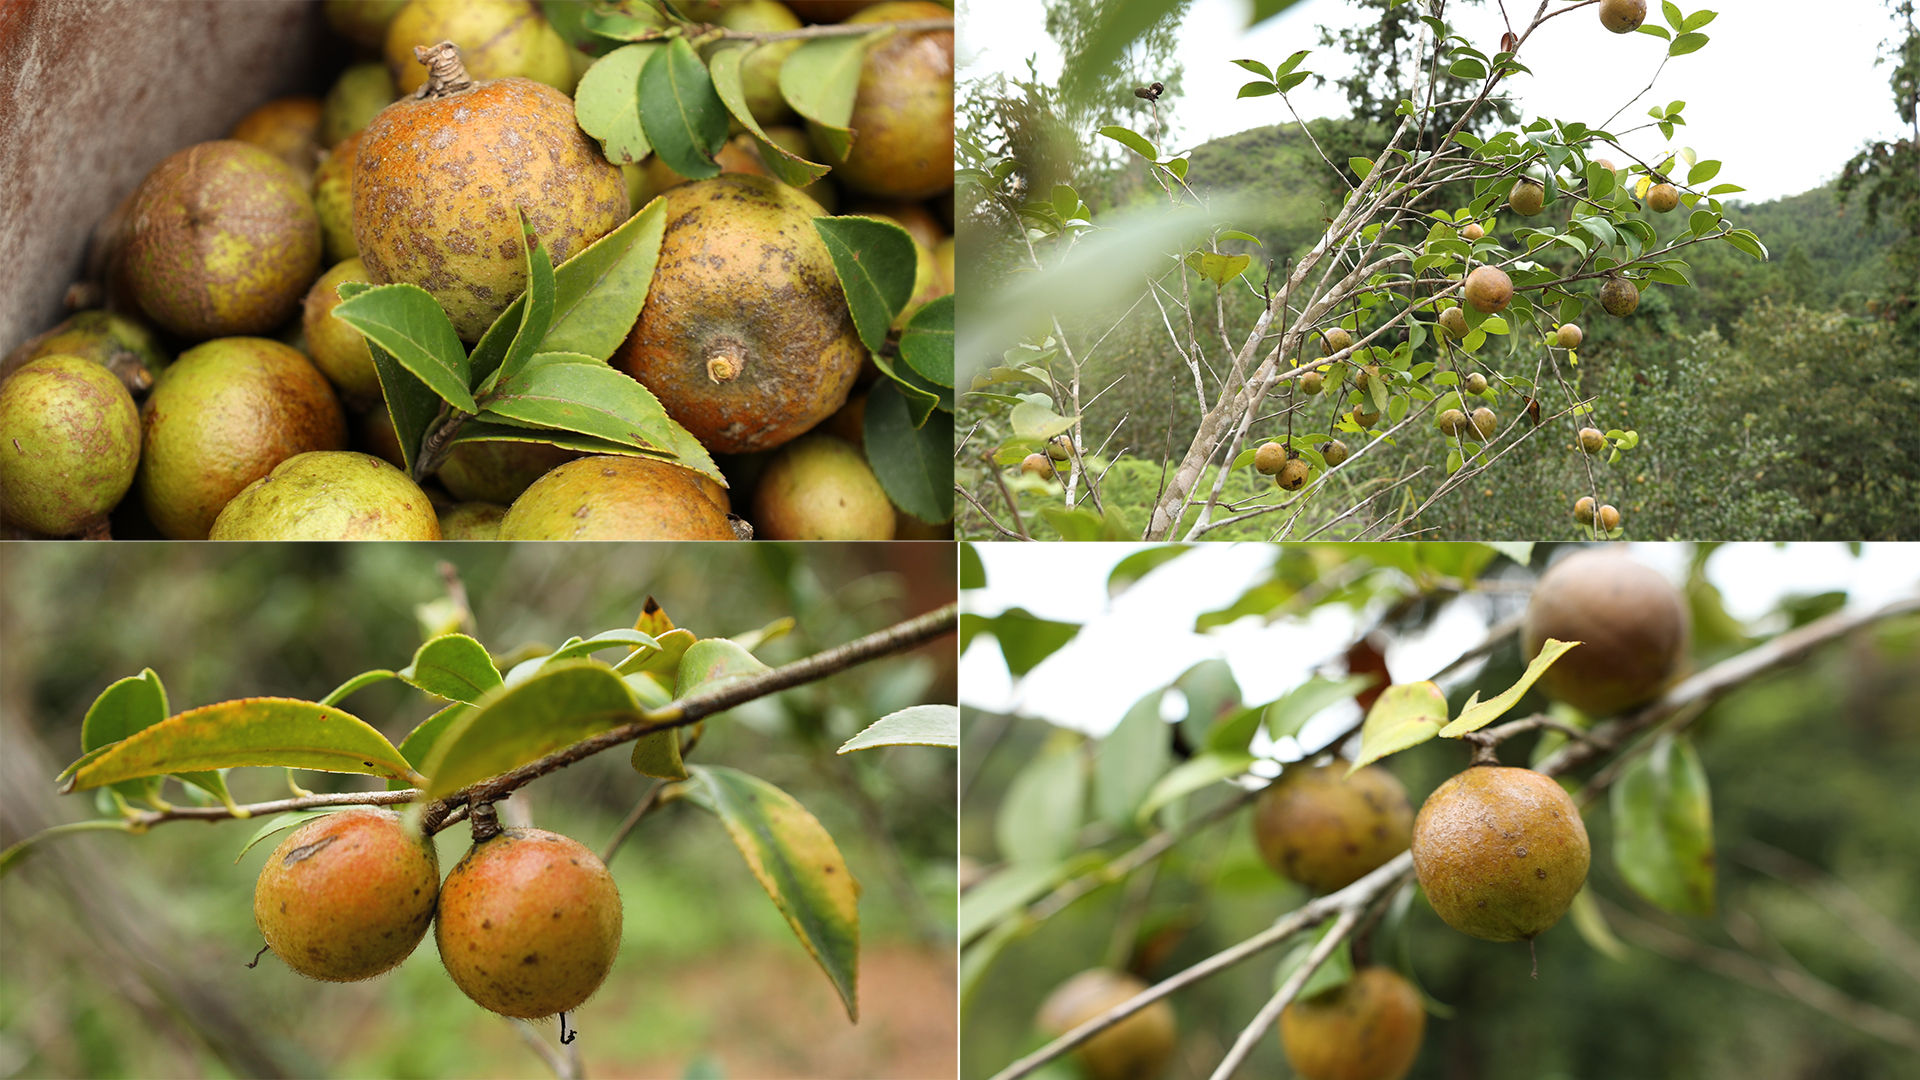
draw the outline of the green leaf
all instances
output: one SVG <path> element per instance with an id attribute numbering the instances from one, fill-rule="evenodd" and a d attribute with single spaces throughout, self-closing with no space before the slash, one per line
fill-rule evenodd
<path id="1" fill-rule="evenodd" d="M 478 411 L 469 389 L 469 369 L 466 351 L 446 314 L 430 293 L 416 285 L 402 283 L 376 286 L 357 291 L 334 308 L 334 316 L 361 332 L 369 341 L 383 349 L 441 400 L 468 414 Z"/>
<path id="2" fill-rule="evenodd" d="M 649 733 L 636 739 L 630 758 L 630 766 L 639 774 L 659 779 L 682 780 L 689 778 L 682 758 L 680 733 L 676 728 Z M 652 676 L 641 674 L 626 677 L 625 681 L 643 706 L 649 708 L 663 707 L 671 702 L 671 694 Z"/>
<path id="3" fill-rule="evenodd" d="M 1345 985 L 1353 978 L 1353 966 L 1350 941 L 1342 941 L 1304 982 L 1295 998 L 1302 1001 Z M 1275 971 L 1274 985 L 1277 989 L 1305 963 L 1313 950 L 1332 930 L 1335 922 L 1328 920 L 1319 927 L 1310 940 L 1304 940 L 1295 945 L 1284 955 Z"/>
<path id="4" fill-rule="evenodd" d="M 828 37 L 805 42 L 790 55 L 778 74 L 781 93 L 796 112 L 813 123 L 810 131 L 821 154 L 830 162 L 845 162 L 853 138 L 848 127 L 868 46 L 896 31 L 890 26 L 885 26 L 861 37 Z"/>
<path id="5" fill-rule="evenodd" d="M 1621 961 L 1626 959 L 1629 950 L 1612 931 L 1592 894 L 1590 882 L 1576 894 L 1569 910 L 1569 919 L 1582 938 L 1598 952 L 1612 960 Z"/>
<path id="6" fill-rule="evenodd" d="M 1269 736 L 1276 740 L 1297 735 L 1307 722 L 1329 707 L 1347 700 L 1382 681 L 1381 677 L 1371 674 L 1359 674 L 1336 679 L 1312 677 L 1263 709 L 1262 721 Z"/>
<path id="7" fill-rule="evenodd" d="M 405 738 L 399 748 L 403 756 L 418 770 L 424 765 L 448 727 L 453 721 L 471 711 L 472 706 L 457 702 L 439 710 L 415 727 Z M 389 790 L 397 790 L 412 786 L 404 781 L 394 780 L 388 783 Z"/>
<path id="8" fill-rule="evenodd" d="M 1057 731 L 1043 748 L 1013 779 L 995 815 L 995 833 L 1000 854 L 1010 863 L 1058 863 L 1074 850 L 1082 819 L 1086 780 L 1077 737 Z"/>
<path id="9" fill-rule="evenodd" d="M 1251 255 L 1226 255 L 1217 253 L 1196 251 L 1188 254 L 1185 260 L 1186 264 L 1217 287 L 1224 287 L 1226 283 L 1238 277 L 1251 264 Z"/>
<path id="10" fill-rule="evenodd" d="M 722 171 L 712 156 L 728 135 L 728 114 L 701 59 L 684 38 L 677 38 L 645 60 L 639 75 L 640 118 L 646 136 L 660 160 L 676 173 L 694 180 L 714 177 Z"/>
<path id="11" fill-rule="evenodd" d="M 650 391 L 624 373 L 590 357 L 576 354 L 544 353 L 531 358 L 526 367 L 512 378 L 502 380 L 488 400 L 484 417 L 576 432 L 677 458 L 681 464 L 719 480 L 718 471 L 701 444 L 669 417 Z"/>
<path id="12" fill-rule="evenodd" d="M 605 157 L 614 164 L 638 164 L 653 151 L 641 124 L 638 102 L 640 72 L 647 62 L 662 47 L 655 43 L 627 45 L 609 52 L 594 63 L 580 78 L 574 94 L 576 119 L 581 129 L 601 143 Z"/>
<path id="13" fill-rule="evenodd" d="M 702 690 L 772 670 L 765 663 L 734 641 L 723 638 L 699 639 L 686 649 L 678 665 L 673 693 L 676 699 L 683 700 Z"/>
<path id="14" fill-rule="evenodd" d="M 1631 760 L 1609 792 L 1614 828 L 1614 858 L 1623 878 L 1646 899 L 1670 911 L 1683 915 L 1706 916 L 1714 912 L 1715 869 L 1710 800 L 1706 774 L 1690 741 L 1664 733 L 1656 738 L 1647 754 Z"/>
<path id="15" fill-rule="evenodd" d="M 929 301 L 913 316 L 899 343 L 901 357 L 912 370 L 930 382 L 943 387 L 952 388 L 954 384 L 954 297 L 950 294 Z"/>
<path id="16" fill-rule="evenodd" d="M 319 701 L 321 705 L 335 705 L 357 691 L 371 685 L 397 678 L 399 673 L 386 669 L 374 669 L 356 675 L 338 686 Z"/>
<path id="17" fill-rule="evenodd" d="M 123 678 L 109 685 L 94 701 L 82 721 L 82 752 L 103 748 L 167 719 L 167 697 L 159 675 L 147 667 L 139 675 Z"/>
<path id="18" fill-rule="evenodd" d="M 1136 814 L 1135 825 L 1145 830 L 1155 813 L 1176 800 L 1225 780 L 1246 774 L 1259 759 L 1244 751 L 1201 753 L 1177 765 L 1158 780 L 1143 800 Z"/>
<path id="19" fill-rule="evenodd" d="M 709 70 L 716 91 L 734 119 L 754 137 L 765 165 L 782 182 L 797 187 L 804 187 L 830 172 L 829 166 L 811 162 L 791 152 L 770 138 L 752 114 L 745 97 L 741 74 L 741 66 L 751 49 L 747 47 L 724 48 L 711 59 Z"/>
<path id="20" fill-rule="evenodd" d="M 321 771 L 405 778 L 413 772 L 398 750 L 372 727 L 339 709 L 303 700 L 264 697 L 234 700 L 185 711 L 108 746 L 75 770 L 60 789 L 62 793 L 93 788 L 124 780 L 242 766 L 283 766 Z"/>
<path id="21" fill-rule="evenodd" d="M 1695 32 L 1687 32 L 1674 39 L 1670 45 L 1668 51 L 1668 56 L 1678 56 L 1687 54 L 1697 51 L 1705 46 L 1709 40 L 1707 35 Z"/>
<path id="22" fill-rule="evenodd" d="M 1539 677 L 1563 654 L 1580 643 L 1548 639 L 1518 680 L 1505 691 L 1491 699 L 1477 703 L 1463 710 L 1460 715 L 1439 732 L 1442 737 L 1455 738 L 1480 729 L 1511 710 Z"/>
<path id="23" fill-rule="evenodd" d="M 1052 890 L 1074 872 L 1073 863 L 1031 862 L 1006 865 L 996 870 L 962 894 L 958 938 L 964 946 L 1012 914 Z"/>
<path id="24" fill-rule="evenodd" d="M 914 706 L 886 715 L 840 746 L 837 753 L 842 754 L 875 747 L 908 745 L 958 747 L 959 737 L 959 712 L 957 706 L 940 704 Z"/>
<path id="25" fill-rule="evenodd" d="M 661 456 L 658 451 L 644 450 L 578 433 L 489 420 L 473 420 L 461 425 L 449 441 L 450 445 L 472 442 L 494 442 L 501 441 L 533 443 L 551 445 L 595 455 Z"/>
<path id="26" fill-rule="evenodd" d="M 813 225 L 828 249 L 861 339 L 870 350 L 879 351 L 893 321 L 912 296 L 917 257 L 911 235 L 894 222 L 871 217 L 851 216 L 814 218 Z"/>
<path id="27" fill-rule="evenodd" d="M 297 828 L 312 820 L 340 812 L 349 808 L 342 807 L 313 811 L 297 811 L 281 814 L 269 819 L 259 827 L 236 854 L 234 863 L 238 864 L 248 851 L 262 841 L 283 832 Z"/>
<path id="28" fill-rule="evenodd" d="M 1767 261 L 1768 255 L 1766 248 L 1759 240 L 1757 236 L 1748 230 L 1740 229 L 1726 234 L 1726 240 L 1731 246 L 1761 261 Z"/>
<path id="29" fill-rule="evenodd" d="M 368 347 L 382 390 L 383 398 L 401 450 L 405 471 L 413 473 L 426 431 L 437 418 L 441 403 L 434 391 L 405 368 L 395 357 L 376 342 L 368 341 Z M 361 295 L 376 287 L 364 282 L 344 282 L 335 289 L 344 301 Z"/>
<path id="30" fill-rule="evenodd" d="M 522 244 L 529 284 L 520 298 L 498 317 L 483 336 L 483 342 L 499 327 L 503 334 L 511 328 L 511 336 L 497 369 L 498 377 L 505 378 L 517 373 L 540 348 L 552 324 L 555 296 L 555 274 L 546 251 L 542 247 L 523 208 L 518 210 L 522 229 Z M 476 368 L 474 372 L 484 383 L 496 382 L 492 372 L 481 372 Z"/>
<path id="31" fill-rule="evenodd" d="M 886 384 L 903 398 L 907 407 L 907 420 L 916 430 L 924 425 L 934 412 L 943 408 L 951 412 L 951 389 L 938 387 L 926 381 L 910 368 L 894 366 L 883 353 L 869 353 L 873 365 L 886 377 Z"/>
<path id="32" fill-rule="evenodd" d="M 1142 802 L 1169 766 L 1171 727 L 1163 720 L 1160 712 L 1165 688 L 1148 693 L 1126 712 L 1117 726 L 1098 742 L 1094 758 L 1093 803 L 1099 818 L 1122 828 L 1132 822 Z"/>
<path id="33" fill-rule="evenodd" d="M 468 635 L 455 633 L 436 637 L 419 646 L 410 665 L 397 673 L 398 677 L 419 690 L 450 701 L 472 703 L 501 684 L 501 677 L 484 647 Z"/>
<path id="34" fill-rule="evenodd" d="M 1109 125 L 1099 129 L 1098 134 L 1118 142 L 1145 158 L 1156 161 L 1160 158 L 1154 145 L 1143 136 L 1125 127 Z"/>
<path id="35" fill-rule="evenodd" d="M 1348 164 L 1350 169 L 1358 179 L 1364 180 L 1371 172 L 1374 166 L 1374 161 L 1358 156 L 1349 158 Z"/>
<path id="36" fill-rule="evenodd" d="M 32 853 L 35 846 L 43 841 L 74 832 L 97 831 L 113 831 L 132 832 L 132 825 L 127 821 L 115 819 L 93 819 L 53 826 L 31 835 L 0 851 L 0 878 L 18 867 Z"/>
<path id="37" fill-rule="evenodd" d="M 1431 680 L 1390 686 L 1384 690 L 1369 710 L 1362 727 L 1360 752 L 1348 773 L 1391 754 L 1420 744 L 1433 738 L 1446 723 L 1448 712 L 1445 694 Z"/>
<path id="38" fill-rule="evenodd" d="M 640 707 L 631 690 L 609 666 L 585 658 L 541 668 L 516 685 L 502 685 L 481 698 L 471 710 L 450 720 L 422 771 L 430 778 L 424 789 L 428 798 L 439 798 L 538 759 L 591 736 L 639 719 Z"/>
<path id="39" fill-rule="evenodd" d="M 892 381 L 875 384 L 869 392 L 863 419 L 863 433 L 867 459 L 888 498 L 898 507 L 924 522 L 937 523 L 954 517 L 953 467 L 953 413 L 935 410 L 916 428 L 907 399 Z"/>
<path id="40" fill-rule="evenodd" d="M 858 898 L 860 889 L 830 835 L 811 814 L 787 793 L 756 777 L 727 767 L 695 767 L 687 792 L 691 801 L 718 816 L 743 858 L 798 939 L 835 986 L 851 1020 L 857 1020 Z"/>
<path id="41" fill-rule="evenodd" d="M 636 652 L 643 650 L 659 650 L 661 646 L 658 640 L 649 634 L 633 629 L 619 628 L 598 633 L 589 638 L 573 639 L 545 657 L 546 662 L 557 662 L 589 655 L 595 652 L 618 647 L 628 650 L 623 660 L 633 658 Z"/>

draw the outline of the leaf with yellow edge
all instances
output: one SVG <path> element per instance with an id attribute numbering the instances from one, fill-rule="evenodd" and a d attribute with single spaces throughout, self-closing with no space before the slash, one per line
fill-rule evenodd
<path id="1" fill-rule="evenodd" d="M 731 768 L 695 766 L 686 793 L 691 801 L 719 817 L 747 864 L 804 947 L 813 956 L 840 995 L 851 1019 L 857 1021 L 858 899 L 860 889 L 828 832 L 791 796 L 763 780 Z"/>
<path id="2" fill-rule="evenodd" d="M 1521 677 L 1504 692 L 1484 702 L 1470 702 L 1458 717 L 1439 732 L 1440 737 L 1456 738 L 1485 726 L 1512 709 L 1531 686 L 1561 655 L 1581 643 L 1548 639 Z"/>
<path id="3" fill-rule="evenodd" d="M 1427 741 L 1434 737 L 1447 722 L 1448 711 L 1445 696 L 1431 680 L 1390 686 L 1382 692 L 1368 712 L 1362 727 L 1360 752 L 1349 773 L 1384 757 Z"/>
<path id="4" fill-rule="evenodd" d="M 439 798 L 538 759 L 601 732 L 638 719 L 641 708 L 631 689 L 610 666 L 588 658 L 548 665 L 517 684 L 501 686 L 475 702 L 471 710 L 454 718 L 440 735 L 422 770 L 430 778 L 424 786 L 428 798 Z"/>
<path id="5" fill-rule="evenodd" d="M 630 764 L 640 774 L 661 779 L 684 780 L 688 778 L 681 754 L 680 729 L 668 729 L 641 736 L 635 742 L 630 758 Z M 623 680 L 644 708 L 653 710 L 671 703 L 671 695 L 657 675 L 643 673 L 628 676 Z"/>
<path id="6" fill-rule="evenodd" d="M 413 778 L 415 774 L 399 751 L 375 729 L 343 710 L 304 700 L 262 697 L 230 701 L 188 710 L 142 730 L 102 750 L 76 768 L 60 790 L 64 793 L 141 777 L 212 770 L 240 766 L 281 766 L 327 772 L 368 774 L 392 778 Z"/>

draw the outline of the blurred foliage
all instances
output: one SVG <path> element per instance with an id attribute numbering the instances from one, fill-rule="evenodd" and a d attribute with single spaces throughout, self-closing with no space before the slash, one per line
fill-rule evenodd
<path id="1" fill-rule="evenodd" d="M 1820 649 L 1808 661 L 1753 680 L 1702 713 L 1692 731 L 1709 779 L 1717 854 L 1719 918 L 1683 918 L 1663 913 L 1633 894 L 1614 869 L 1606 799 L 1586 811 L 1595 857 L 1589 888 L 1626 952 L 1617 960 L 1594 948 L 1570 920 L 1541 937 L 1536 981 L 1524 946 L 1481 943 L 1450 930 L 1416 897 L 1401 929 L 1382 929 L 1370 942 L 1374 962 L 1410 967 L 1438 1003 L 1413 1078 L 1604 1078 L 1784 1080 L 1816 1076 L 1886 1080 L 1911 1075 L 1915 1051 L 1873 1037 L 1773 988 L 1725 978 L 1695 955 L 1665 953 L 1676 940 L 1803 970 L 1863 1007 L 1906 1019 L 1919 1014 L 1920 836 L 1910 825 L 1920 811 L 1920 664 L 1920 620 L 1909 616 Z M 1043 1043 L 1032 1019 L 1046 993 L 1077 971 L 1105 963 L 1157 981 L 1258 932 L 1308 897 L 1260 861 L 1244 809 L 1182 841 L 1157 862 L 1011 934 L 981 980 L 963 990 L 962 1078 L 979 1080 Z M 1237 613 L 1270 621 L 1270 646 L 1341 672 L 1348 640 L 1327 640 L 1321 607 L 1349 606 L 1358 626 L 1405 642 L 1432 635 L 1442 616 L 1463 607 L 1485 626 L 1519 614 L 1532 573 L 1504 559 L 1486 563 L 1484 551 L 1452 565 L 1404 545 L 1356 545 L 1348 549 L 1288 544 L 1270 573 L 1223 613 L 1200 616 L 1199 631 Z M 1105 752 L 1103 743 L 1026 716 L 969 712 L 964 730 L 961 850 L 970 906 L 988 894 L 1005 857 L 997 829 L 1030 762 L 1063 741 L 1089 764 Z M 1703 573 L 1716 548 L 1694 548 L 1686 590 L 1693 612 L 1695 665 L 1702 668 L 1839 607 L 1844 595 L 1784 596 L 1748 624 L 1727 615 L 1779 590 L 1760 574 L 1716 587 Z M 1281 947 L 1173 994 L 1182 1040 L 1166 1080 L 1205 1077 L 1276 985 Z M 1467 761 L 1465 748 L 1436 741 L 1386 759 L 1416 804 Z M 1525 666 L 1513 638 L 1445 684 L 1453 709 L 1510 685 Z M 1142 842 L 1141 833 L 1089 815 L 1077 835 L 1081 874 Z M 1194 820 L 1238 795 L 1220 782 L 1165 812 L 1164 825 Z M 1262 1038 L 1242 1075 L 1288 1075 L 1276 1038 Z M 1503 760 L 1524 762 L 1550 734 L 1507 743 Z M 1188 728 L 1170 703 L 1167 737 L 1179 755 Z M 1537 571 L 1553 556 L 1553 544 L 1518 553 Z M 1078 1070 L 1064 1059 L 1035 1075 L 1073 1080 Z M 1454 574 L 1480 575 L 1480 586 L 1457 594 Z M 1545 706 L 1536 692 L 1520 702 L 1515 717 Z M 1188 679 L 1188 708 L 1203 698 Z"/>
<path id="2" fill-rule="evenodd" d="M 468 591 L 482 642 L 495 652 L 631 624 L 648 594 L 699 636 L 735 636 L 791 615 L 797 627 L 758 651 L 772 665 L 813 653 L 952 600 L 952 550 L 940 545 L 276 544 L 9 545 L 5 546 L 0 703 L 7 760 L 0 847 L 19 839 L 23 820 L 71 820 L 94 812 L 84 796 L 54 797 L 52 775 L 78 753 L 80 717 L 109 681 L 151 665 L 167 680 L 175 710 L 254 693 L 318 698 L 357 670 L 404 664 L 421 638 L 413 607 L 447 595 L 435 563 L 451 562 Z M 916 703 L 955 700 L 951 638 L 752 703 L 708 722 L 692 761 L 741 767 L 788 791 L 823 822 L 863 885 L 862 1023 L 853 1026 L 713 818 L 686 805 L 665 806 L 643 819 L 611 864 L 626 907 L 622 953 L 606 986 L 577 1014 L 588 1075 L 678 1076 L 697 1066 L 716 1076 L 901 1075 L 952 1068 L 953 756 L 943 750 L 895 748 L 837 757 L 834 748 L 882 714 Z M 174 822 L 142 836 L 87 834 L 49 841 L 0 885 L 0 935 L 8 944 L 0 997 L 0 1075 L 551 1075 L 509 1026 L 460 995 L 426 943 L 393 974 L 357 985 L 306 984 L 268 955 L 253 972 L 242 966 L 259 946 L 249 902 L 263 848 L 233 863 L 255 823 L 228 822 L 209 828 Z M 646 787 L 620 748 L 538 780 L 514 796 L 535 822 L 602 849 Z M 387 683 L 355 696 L 354 711 L 396 741 L 431 710 L 417 694 Z M 286 795 L 281 770 L 237 769 L 229 781 L 241 802 Z M 470 841 L 459 824 L 437 836 L 443 868 L 452 866 Z M 313 790 L 361 789 L 365 778 L 298 773 Z"/>

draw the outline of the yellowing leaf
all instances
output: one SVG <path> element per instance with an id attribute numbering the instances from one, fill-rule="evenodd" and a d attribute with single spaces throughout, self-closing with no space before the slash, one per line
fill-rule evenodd
<path id="1" fill-rule="evenodd" d="M 1382 692 L 1369 711 L 1362 727 L 1360 753 L 1349 772 L 1384 757 L 1427 741 L 1434 737 L 1446 722 L 1448 713 L 1445 696 L 1431 680 L 1391 686 Z"/>
<path id="2" fill-rule="evenodd" d="M 1443 737 L 1454 738 L 1479 729 L 1508 712 L 1547 669 L 1563 654 L 1580 643 L 1548 639 L 1522 676 L 1504 692 L 1484 702 L 1470 702 L 1458 718 L 1438 732 Z"/>

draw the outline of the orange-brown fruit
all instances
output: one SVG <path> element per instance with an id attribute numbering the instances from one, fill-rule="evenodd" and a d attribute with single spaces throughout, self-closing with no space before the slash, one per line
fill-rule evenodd
<path id="1" fill-rule="evenodd" d="M 1478 395 L 1486 392 L 1489 386 L 1488 381 L 1484 375 L 1476 372 L 1468 375 L 1464 384 L 1467 393 Z"/>
<path id="2" fill-rule="evenodd" d="M 1605 28 L 1616 34 L 1630 33 L 1638 29 L 1646 19 L 1646 0 L 1602 0 L 1599 10 L 1599 18 Z"/>
<path id="3" fill-rule="evenodd" d="M 1407 849 L 1414 815 L 1404 787 L 1393 774 L 1377 766 L 1364 767 L 1347 776 L 1348 762 L 1338 761 L 1326 766 L 1288 766 L 1260 795 L 1254 808 L 1253 833 L 1263 860 L 1279 874 L 1318 892 L 1333 892 L 1353 882 Z"/>
<path id="4" fill-rule="evenodd" d="M 1678 207 L 1680 200 L 1678 189 L 1670 183 L 1659 183 L 1649 188 L 1646 199 L 1648 207 L 1659 213 L 1667 213 Z"/>
<path id="5" fill-rule="evenodd" d="M 324 146 L 321 140 L 322 101 L 308 96 L 294 96 L 272 100 L 250 112 L 235 125 L 227 138 L 258 146 L 284 161 L 304 176 L 311 176 Z"/>
<path id="6" fill-rule="evenodd" d="M 1477 241 L 1485 237 L 1486 232 L 1483 226 L 1477 222 L 1473 222 L 1464 227 L 1459 234 L 1469 241 Z"/>
<path id="7" fill-rule="evenodd" d="M 166 331 L 194 340 L 271 331 L 286 322 L 320 269 L 322 246 L 319 221 L 303 177 L 271 153 L 245 142 L 223 140 L 193 145 L 166 158 L 141 182 L 130 203 L 122 252 L 125 279 L 139 307 Z"/>
<path id="8" fill-rule="evenodd" d="M 1438 321 L 1438 325 L 1451 339 L 1458 340 L 1464 338 L 1468 332 L 1468 324 L 1464 309 L 1460 307 L 1452 307 L 1441 312 Z"/>
<path id="9" fill-rule="evenodd" d="M 1071 1054 L 1091 1080 L 1153 1080 L 1163 1074 L 1172 1058 L 1177 1039 L 1177 1019 L 1171 1005 L 1164 998 L 1109 1026 L 1074 1049 Z M 1147 990 L 1147 984 L 1132 975 L 1108 969 L 1097 968 L 1081 972 L 1056 987 L 1043 1002 L 1036 1024 L 1048 1037 L 1057 1037 Z"/>
<path id="10" fill-rule="evenodd" d="M 1595 523 L 1596 508 L 1595 499 L 1591 496 L 1581 496 L 1574 505 L 1573 514 L 1576 521 L 1581 524 L 1591 526 Z"/>
<path id="11" fill-rule="evenodd" d="M 1047 455 L 1035 452 L 1028 455 L 1022 460 L 1021 467 L 1023 472 L 1045 479 L 1053 479 L 1054 469 L 1051 460 Z"/>
<path id="12" fill-rule="evenodd" d="M 1601 453 L 1606 448 L 1606 440 L 1604 434 L 1595 428 L 1588 427 L 1578 430 L 1578 443 L 1581 450 L 1588 454 L 1593 455 Z"/>
<path id="13" fill-rule="evenodd" d="M 794 189 L 765 177 L 725 174 L 667 191 L 667 225 L 655 274 L 643 310 L 612 362 L 648 387 L 673 417 L 716 453 L 742 453 L 779 446 L 826 419 L 843 404 L 866 356 L 826 248 L 811 224 L 821 207 Z"/>
<path id="14" fill-rule="evenodd" d="M 1320 444 L 1319 449 L 1326 463 L 1329 468 L 1337 467 L 1350 457 L 1350 450 L 1342 440 L 1333 439 Z"/>
<path id="15" fill-rule="evenodd" d="M 1530 769 L 1476 764 L 1441 784 L 1426 800 L 1414 822 L 1411 847 L 1416 874 L 1435 912 L 1450 926 L 1473 937 L 1499 942 L 1532 939 L 1559 921 L 1584 883 L 1590 862 L 1590 844 L 1578 808 L 1557 781 Z"/>
<path id="16" fill-rule="evenodd" d="M 1459 437 L 1468 427 L 1468 418 L 1464 411 L 1450 408 L 1442 411 L 1436 420 L 1437 428 L 1445 435 L 1451 437 Z"/>
<path id="17" fill-rule="evenodd" d="M 1522 625 L 1522 646 L 1529 661 L 1548 639 L 1584 642 L 1558 659 L 1538 681 L 1544 693 L 1596 716 L 1620 712 L 1655 698 L 1685 667 L 1689 628 L 1688 610 L 1679 591 L 1659 572 L 1612 551 L 1599 549 L 1579 551 L 1553 565 L 1534 587 Z M 1607 532 L 1618 525 L 1616 510 L 1613 525 L 1606 524 L 1608 505 L 1597 510 Z"/>
<path id="18" fill-rule="evenodd" d="M 1278 1028 L 1280 1041 L 1290 1066 L 1302 1080 L 1400 1080 L 1410 1071 L 1423 1041 L 1426 1014 L 1419 994 L 1409 981 L 1389 968 L 1374 966 L 1357 969 L 1348 982 L 1314 997 L 1290 1003 L 1281 1013 Z"/>
<path id="19" fill-rule="evenodd" d="M 565 463 L 542 476 L 514 501 L 500 527 L 500 540 L 731 540 L 736 538 L 724 512 L 704 489 L 697 474 L 683 466 L 655 459 L 629 456 L 594 456 Z"/>
<path id="20" fill-rule="evenodd" d="M 319 980 L 343 982 L 371 978 L 399 964 L 416 948 L 433 918 L 439 883 L 437 855 L 431 841 L 406 829 L 397 813 L 374 809 L 352 809 L 318 818 L 293 831 L 269 856 L 257 879 L 254 897 L 255 923 L 274 953 L 295 972 Z"/>
<path id="21" fill-rule="evenodd" d="M 1599 295 L 1603 308 L 1609 313 L 1617 317 L 1625 317 L 1631 315 L 1637 308 L 1640 301 L 1639 289 L 1629 280 L 1619 276 L 1610 276 L 1602 285 Z"/>
<path id="22" fill-rule="evenodd" d="M 1287 448 L 1276 442 L 1269 441 L 1258 447 L 1255 454 L 1254 463 L 1256 470 L 1264 475 L 1272 476 L 1278 474 L 1288 459 Z"/>
<path id="23" fill-rule="evenodd" d="M 142 409 L 143 451 L 135 483 L 149 517 L 163 536 L 172 539 L 206 539 L 218 513 L 234 495 L 290 457 L 307 451 L 344 449 L 346 441 L 345 417 L 334 390 L 323 375 L 299 351 L 271 339 L 244 337 L 213 340 L 186 351 L 160 376 Z"/>
<path id="24" fill-rule="evenodd" d="M 1285 491 L 1298 491 L 1311 479 L 1311 465 L 1302 458 L 1294 458 L 1285 462 L 1275 476 L 1276 485 Z"/>
<path id="25" fill-rule="evenodd" d="M 410 282 L 430 292 L 448 314 L 463 341 L 474 342 L 526 286 L 526 272 L 517 207 L 523 211 L 556 266 L 619 225 L 629 214 L 622 173 L 576 125 L 572 100 L 551 86 L 518 77 L 470 83 L 455 51 L 427 52 L 436 70 L 425 97 L 406 97 L 383 110 L 361 134 L 352 180 L 353 228 L 360 254 L 375 282 Z"/>
<path id="26" fill-rule="evenodd" d="M 1597 518 L 1602 532 L 1610 533 L 1617 529 L 1621 526 L 1622 518 L 1620 511 L 1610 504 L 1604 504 L 1597 510 Z"/>
<path id="27" fill-rule="evenodd" d="M 895 511 L 860 450 L 837 436 L 815 432 L 792 441 L 776 451 L 759 478 L 754 494 L 752 520 L 759 538 L 773 540 L 893 540 Z"/>
<path id="28" fill-rule="evenodd" d="M 1542 185 L 1531 180 L 1522 179 L 1510 191 L 1508 202 L 1509 208 L 1522 216 L 1532 216 L 1540 212 L 1544 205 L 1545 191 Z"/>
<path id="29" fill-rule="evenodd" d="M 1482 266 L 1475 269 L 1466 280 L 1464 292 L 1465 301 L 1483 314 L 1491 314 L 1504 310 L 1510 302 L 1514 291 L 1510 277 L 1501 268 L 1490 266 Z"/>
<path id="30" fill-rule="evenodd" d="M 1583 329 L 1576 324 L 1568 323 L 1558 327 L 1556 331 L 1556 343 L 1560 347 L 1566 349 L 1576 349 L 1580 347 L 1584 339 Z"/>
<path id="31" fill-rule="evenodd" d="M 846 160 L 835 163 L 834 176 L 844 185 L 866 194 L 897 199 L 922 199 L 951 190 L 953 183 L 954 119 L 954 33 L 951 29 L 894 35 L 870 47 L 863 63 L 850 125 L 855 135 Z M 953 11 L 929 0 L 892 0 L 864 9 L 845 20 L 850 23 L 877 23 L 953 18 Z"/>
<path id="32" fill-rule="evenodd" d="M 435 922 L 435 939 L 444 967 L 461 990 L 482 1007 L 507 1016 L 534 1019 L 573 1010 L 589 998 L 610 970 L 619 949 L 622 920 L 621 902 L 615 881 L 595 853 L 570 838 L 534 828 L 510 828 L 475 844 L 449 873 L 441 889 Z"/>

